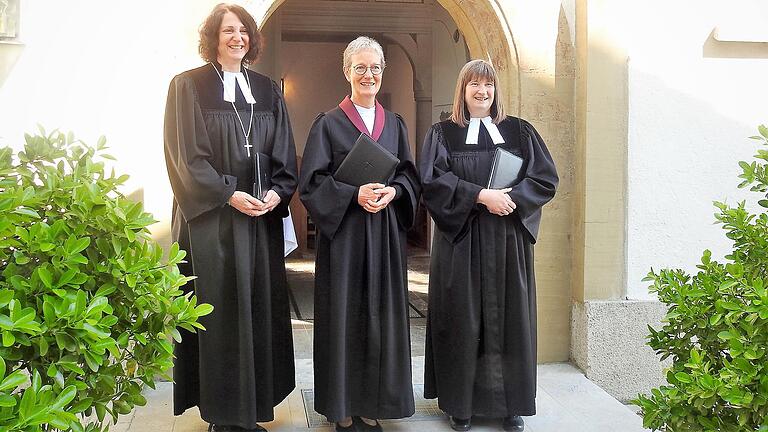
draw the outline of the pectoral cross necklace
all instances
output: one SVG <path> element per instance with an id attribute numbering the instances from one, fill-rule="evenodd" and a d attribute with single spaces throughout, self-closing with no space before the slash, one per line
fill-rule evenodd
<path id="1" fill-rule="evenodd" d="M 250 149 L 253 147 L 250 143 L 249 138 L 251 133 L 253 116 L 253 103 L 249 103 L 250 107 L 250 113 L 249 126 L 247 131 L 237 109 L 233 101 L 229 103 L 231 103 L 240 125 L 244 135 L 245 139 L 244 148 L 246 149 L 247 155 L 250 159 L 251 155 Z M 216 72 L 219 77 L 221 81 L 223 86 L 226 86 L 224 79 L 222 75 L 212 62 L 210 63 Z M 250 86 L 250 82 L 249 77 L 246 70 L 244 74 L 247 82 L 247 89 L 240 89 L 244 92 L 247 91 L 251 92 Z M 234 100 L 234 96 L 232 99 Z"/>

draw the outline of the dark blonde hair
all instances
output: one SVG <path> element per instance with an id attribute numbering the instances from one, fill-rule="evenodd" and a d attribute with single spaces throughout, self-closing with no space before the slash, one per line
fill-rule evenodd
<path id="1" fill-rule="evenodd" d="M 504 120 L 506 116 L 503 102 L 501 96 L 501 91 L 496 71 L 490 63 L 480 59 L 470 61 L 463 66 L 458 76 L 451 115 L 450 119 L 459 126 L 466 127 L 469 122 L 469 113 L 465 101 L 465 89 L 468 83 L 475 80 L 485 79 L 494 83 L 494 99 L 490 110 L 493 123 L 497 124 Z"/>
<path id="2" fill-rule="evenodd" d="M 243 63 L 248 64 L 254 63 L 258 58 L 262 51 L 262 36 L 253 17 L 241 6 L 232 4 L 220 3 L 214 7 L 199 29 L 199 52 L 204 61 L 213 62 L 217 60 L 218 54 L 219 34 L 224 15 L 228 12 L 234 13 L 239 19 L 248 31 L 249 39 L 249 49 L 243 59 Z"/>

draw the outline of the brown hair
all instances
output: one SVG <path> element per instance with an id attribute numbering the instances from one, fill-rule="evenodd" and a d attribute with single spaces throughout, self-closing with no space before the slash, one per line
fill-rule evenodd
<path id="1" fill-rule="evenodd" d="M 227 12 L 232 12 L 238 17 L 248 31 L 249 37 L 249 49 L 243 59 L 243 63 L 248 64 L 254 63 L 258 58 L 262 51 L 262 36 L 253 17 L 242 6 L 231 4 L 221 3 L 216 5 L 200 27 L 199 32 L 199 52 L 204 61 L 213 62 L 217 60 L 220 28 L 223 17 Z"/>
<path id="2" fill-rule="evenodd" d="M 469 113 L 465 103 L 465 89 L 468 83 L 474 80 L 483 79 L 493 82 L 494 86 L 494 99 L 490 110 L 493 123 L 497 124 L 504 120 L 506 115 L 501 95 L 501 91 L 496 71 L 490 63 L 479 59 L 470 61 L 463 66 L 458 76 L 451 115 L 450 119 L 459 126 L 466 127 L 469 122 Z"/>

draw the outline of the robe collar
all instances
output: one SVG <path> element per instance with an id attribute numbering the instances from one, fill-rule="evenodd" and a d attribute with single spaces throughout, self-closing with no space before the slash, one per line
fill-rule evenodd
<path id="1" fill-rule="evenodd" d="M 232 72 L 224 71 L 221 65 L 218 61 L 213 62 L 213 63 L 217 70 L 221 73 L 220 78 L 222 79 L 223 87 L 223 101 L 235 103 L 236 99 L 236 85 L 240 87 L 241 92 L 248 104 L 255 104 L 256 102 L 254 98 L 248 82 L 242 71 L 243 68 L 241 64 L 241 71 L 237 72 Z"/>
<path id="2" fill-rule="evenodd" d="M 479 140 L 480 122 L 484 125 L 490 136 L 494 144 L 500 144 L 505 142 L 500 133 L 497 126 L 492 121 L 490 115 L 482 118 L 471 118 L 469 124 L 465 144 L 478 144 Z"/>
<path id="3" fill-rule="evenodd" d="M 339 104 L 339 108 L 343 111 L 346 116 L 360 132 L 368 135 L 375 140 L 378 141 L 384 129 L 385 117 L 384 110 L 377 100 L 375 103 L 375 114 L 374 127 L 372 133 L 368 130 L 358 111 L 355 107 L 349 96 L 346 96 L 343 101 Z"/>

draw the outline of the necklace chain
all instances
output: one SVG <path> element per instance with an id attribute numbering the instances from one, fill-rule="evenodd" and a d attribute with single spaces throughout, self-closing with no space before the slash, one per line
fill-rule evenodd
<path id="1" fill-rule="evenodd" d="M 249 138 L 251 133 L 252 127 L 254 104 L 250 102 L 250 111 L 249 126 L 247 131 L 236 107 L 234 102 L 230 102 L 236 115 L 242 130 L 245 137 L 245 142 L 244 146 L 246 150 L 248 157 L 251 157 L 250 150 L 251 146 Z M 226 92 L 226 85 L 224 79 L 222 75 L 212 62 L 210 63 L 216 72 L 222 83 Z M 247 72 L 244 74 L 247 82 L 249 89 L 247 90 L 251 91 L 250 86 L 250 81 Z M 236 90 L 235 93 L 236 96 Z"/>

